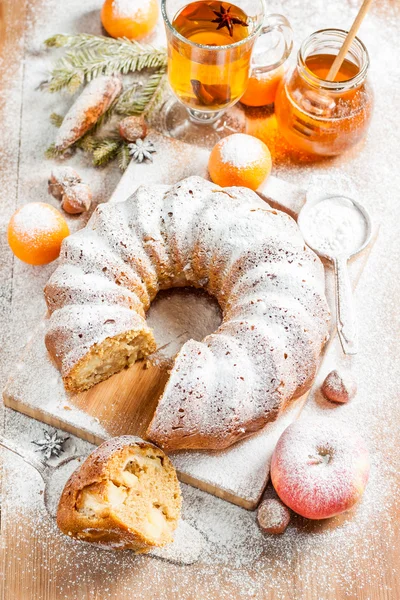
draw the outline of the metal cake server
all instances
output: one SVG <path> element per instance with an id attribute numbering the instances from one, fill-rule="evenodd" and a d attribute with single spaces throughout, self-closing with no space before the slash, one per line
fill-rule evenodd
<path id="1" fill-rule="evenodd" d="M 65 484 L 72 473 L 88 457 L 84 455 L 72 455 L 62 460 L 55 465 L 49 465 L 32 452 L 20 448 L 15 442 L 0 435 L 0 446 L 1 446 L 16 454 L 33 467 L 40 475 L 44 483 L 44 502 L 47 512 L 52 518 L 56 518 L 58 502 Z M 174 535 L 174 542 L 162 548 L 154 548 L 147 555 L 162 559 L 175 564 L 184 564 L 188 565 L 197 562 L 205 543 L 205 538 L 199 531 L 181 519 Z"/>

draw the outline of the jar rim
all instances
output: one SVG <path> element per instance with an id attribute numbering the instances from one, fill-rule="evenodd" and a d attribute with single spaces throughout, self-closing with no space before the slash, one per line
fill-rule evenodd
<path id="1" fill-rule="evenodd" d="M 360 69 L 354 77 L 343 81 L 329 81 L 319 77 L 306 66 L 307 51 L 311 43 L 320 39 L 323 35 L 328 34 L 335 36 L 339 40 L 344 40 L 348 33 L 346 30 L 335 28 L 328 28 L 316 31 L 304 40 L 298 52 L 298 62 L 307 78 L 308 83 L 317 87 L 326 89 L 332 91 L 342 91 L 357 87 L 365 80 L 370 63 L 367 49 L 363 42 L 356 36 L 349 47 L 348 54 L 352 49 L 358 51 L 361 55 L 361 64 Z"/>

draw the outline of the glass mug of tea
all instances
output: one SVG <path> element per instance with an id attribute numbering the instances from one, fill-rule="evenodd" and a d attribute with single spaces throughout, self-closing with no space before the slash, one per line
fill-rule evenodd
<path id="1" fill-rule="evenodd" d="M 166 128 L 172 136 L 193 142 L 192 134 L 196 125 L 214 125 L 214 131 L 222 130 L 215 125 L 226 109 L 237 103 L 246 90 L 251 69 L 252 53 L 256 40 L 272 47 L 281 49 L 283 60 L 289 55 L 292 47 L 292 30 L 285 16 L 275 14 L 267 16 L 265 0 L 235 0 L 235 5 L 229 2 L 216 0 L 199 0 L 189 3 L 184 0 L 162 0 L 162 12 L 166 28 L 168 48 L 168 77 L 170 86 L 180 105 L 176 102 L 171 114 L 167 117 Z M 265 65 L 265 70 L 269 71 L 270 65 Z M 257 63 L 257 70 L 263 69 Z"/>

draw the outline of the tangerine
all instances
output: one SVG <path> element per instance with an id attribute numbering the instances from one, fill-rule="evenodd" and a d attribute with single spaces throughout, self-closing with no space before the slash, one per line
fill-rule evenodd
<path id="1" fill-rule="evenodd" d="M 213 182 L 223 187 L 236 186 L 245 186 L 255 191 L 269 175 L 272 168 L 272 162 L 269 150 L 265 143 L 258 139 L 250 135 L 238 133 L 226 137 L 220 140 L 213 148 L 209 159 L 208 167 L 211 178 Z"/>
<path id="2" fill-rule="evenodd" d="M 139 40 L 151 33 L 157 24 L 159 9 L 157 0 L 105 0 L 101 12 L 101 20 L 104 28 L 111 37 L 118 38 L 127 38 L 131 40 Z"/>
<path id="3" fill-rule="evenodd" d="M 243 96 L 241 97 L 240 102 L 248 106 L 255 107 L 265 106 L 274 103 L 279 84 L 283 77 L 285 71 L 283 65 L 267 73 L 261 73 L 259 74 L 256 72 L 250 76 L 247 88 Z"/>
<path id="4" fill-rule="evenodd" d="M 15 256 L 24 262 L 33 265 L 39 265 L 46 264 L 54 260 L 59 256 L 62 240 L 70 234 L 69 229 L 67 224 L 60 212 L 50 205 L 39 202 L 32 202 L 25 205 L 16 211 L 11 218 L 8 227 L 8 243 Z"/>

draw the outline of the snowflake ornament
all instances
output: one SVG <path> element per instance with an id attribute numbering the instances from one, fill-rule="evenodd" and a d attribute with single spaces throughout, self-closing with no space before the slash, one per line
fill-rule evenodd
<path id="1" fill-rule="evenodd" d="M 63 451 L 63 446 L 66 440 L 70 439 L 68 436 L 64 437 L 59 436 L 57 431 L 55 431 L 51 434 L 45 430 L 44 433 L 44 438 L 40 440 L 35 441 L 31 442 L 39 447 L 36 451 L 43 453 L 45 459 L 49 459 L 54 456 L 58 458 Z"/>
<path id="2" fill-rule="evenodd" d="M 135 162 L 142 163 L 146 159 L 152 162 L 154 158 L 150 155 L 156 152 L 154 145 L 151 141 L 146 138 L 144 139 L 138 139 L 134 142 L 128 144 L 129 152 L 130 155 Z"/>

